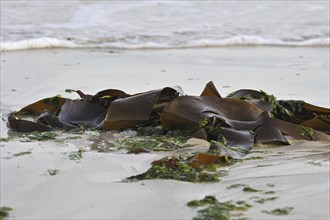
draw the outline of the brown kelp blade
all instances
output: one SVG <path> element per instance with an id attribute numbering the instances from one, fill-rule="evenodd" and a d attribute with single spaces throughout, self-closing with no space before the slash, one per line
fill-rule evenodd
<path id="1" fill-rule="evenodd" d="M 250 150 L 253 148 L 254 142 L 254 134 L 252 131 L 244 130 L 236 130 L 228 128 L 218 128 L 217 127 L 216 132 L 218 136 L 217 139 L 213 139 L 213 140 L 222 141 L 227 146 L 233 146 L 246 150 Z"/>
<path id="2" fill-rule="evenodd" d="M 292 111 L 293 115 L 291 119 L 291 122 L 307 127 L 310 127 L 316 130 L 318 130 L 329 134 L 330 132 L 330 109 L 317 106 L 302 101 L 290 100 L 281 100 L 282 105 L 284 106 L 291 111 Z"/>
<path id="3" fill-rule="evenodd" d="M 60 113 L 58 117 L 60 121 L 71 124 L 72 125 L 77 127 L 82 126 L 85 128 L 101 128 L 107 111 L 107 108 L 105 108 L 97 104 L 94 104 L 87 102 L 79 100 L 67 100 L 63 105 Z"/>
<path id="4" fill-rule="evenodd" d="M 70 124 L 60 120 L 57 116 L 51 114 L 46 110 L 41 114 L 40 114 L 38 118 L 36 120 L 39 124 L 44 125 L 51 128 L 65 130 L 69 130 L 77 128 L 77 126 Z"/>
<path id="5" fill-rule="evenodd" d="M 16 131 L 23 132 L 29 132 L 38 131 L 42 132 L 46 131 L 50 131 L 53 130 L 49 127 L 39 123 L 25 119 L 25 120 L 18 118 L 12 115 L 11 114 L 8 118 L 8 127 Z"/>
<path id="6" fill-rule="evenodd" d="M 321 131 L 325 133 L 330 134 L 330 118 L 329 116 L 321 115 L 322 116 L 315 115 L 312 119 L 305 121 L 299 125 L 306 127 L 310 127 L 319 131 Z"/>
<path id="7" fill-rule="evenodd" d="M 247 102 L 239 100 L 233 99 L 225 99 L 212 96 L 182 96 L 175 99 L 168 104 L 164 109 L 162 114 L 161 121 L 163 128 L 170 130 L 174 130 L 179 129 L 184 130 L 188 130 L 195 126 L 198 126 L 201 121 L 208 118 L 215 117 L 223 120 L 223 124 L 229 124 L 225 122 L 235 121 L 239 121 L 246 122 L 253 121 L 257 120 L 262 111 L 253 105 Z"/>
<path id="8" fill-rule="evenodd" d="M 227 95 L 227 98 L 230 98 L 244 100 L 256 106 L 260 109 L 264 111 L 266 111 L 272 114 L 272 116 L 283 120 L 290 121 L 293 114 L 291 111 L 286 108 L 278 101 L 274 95 L 267 94 L 267 93 L 261 90 L 260 91 L 248 89 L 241 89 Z"/>
<path id="9" fill-rule="evenodd" d="M 313 105 L 309 103 L 307 103 L 301 100 L 280 100 L 279 102 L 286 108 L 294 113 L 295 116 L 304 116 L 308 118 L 309 117 L 310 118 L 314 116 L 312 115 L 321 115 L 330 116 L 330 109 L 318 106 Z"/>
<path id="10" fill-rule="evenodd" d="M 282 144 L 286 145 L 289 144 L 287 140 L 282 133 L 278 128 L 271 127 L 266 125 L 261 125 L 254 131 L 255 133 L 255 143 L 272 144 Z"/>
<path id="11" fill-rule="evenodd" d="M 180 87 L 167 87 L 162 89 L 149 91 L 144 93 L 137 94 L 129 97 L 117 99 L 112 102 L 108 110 L 106 117 L 104 121 L 103 130 L 118 130 L 122 129 L 131 128 L 141 123 L 145 122 L 149 120 L 153 110 L 160 108 L 162 109 L 165 104 L 169 101 L 178 96 L 182 91 Z"/>
<path id="12" fill-rule="evenodd" d="M 213 82 L 214 81 L 211 81 L 207 83 L 205 87 L 200 96 L 213 96 L 221 98 L 221 96 L 217 89 L 216 88 Z"/>
<path id="13" fill-rule="evenodd" d="M 45 110 L 47 110 L 53 114 L 57 115 L 58 114 L 60 110 L 62 105 L 64 104 L 67 99 L 59 96 L 53 96 L 55 97 L 51 97 L 43 99 L 28 105 L 17 112 L 16 115 L 28 115 L 39 114 L 43 112 Z"/>
<path id="14" fill-rule="evenodd" d="M 209 165 L 214 164 L 225 163 L 225 156 L 216 155 L 204 153 L 200 153 L 189 159 L 189 163 L 188 163 L 191 167 L 195 168 L 199 168 L 204 165 Z"/>
<path id="15" fill-rule="evenodd" d="M 109 107 L 113 100 L 115 100 L 118 98 L 122 98 L 130 96 L 130 95 L 125 93 L 124 91 L 116 89 L 106 89 L 108 90 L 103 90 L 94 95 L 89 101 L 91 103 L 97 104 L 101 105 L 105 107 Z"/>
<path id="16" fill-rule="evenodd" d="M 71 100 L 62 98 L 57 96 L 40 100 L 25 107 L 10 117 L 8 117 L 8 126 L 17 131 L 27 132 L 28 131 L 48 131 L 54 129 L 62 129 L 67 130 L 77 128 L 81 126 L 88 128 L 100 128 L 106 115 L 107 109 L 97 104 L 93 104 L 82 100 Z"/>
<path id="17" fill-rule="evenodd" d="M 324 141 L 328 141 L 330 140 L 330 136 L 322 132 L 317 131 L 311 128 L 298 125 L 275 118 L 270 118 L 266 123 L 268 126 L 280 129 L 282 132 L 293 137 L 297 139 L 309 140 Z"/>
<path id="18" fill-rule="evenodd" d="M 35 121 L 38 116 L 46 110 L 50 112 L 55 115 L 59 114 L 61 107 L 65 103 L 66 99 L 59 96 L 53 96 L 55 97 L 46 98 L 33 103 L 28 105 L 17 112 L 11 114 L 8 118 L 8 127 L 14 130 L 22 132 L 43 131 L 49 131 L 53 129 L 48 126 Z"/>
<path id="19" fill-rule="evenodd" d="M 232 93 L 227 96 L 229 98 L 235 98 L 248 101 L 252 104 L 256 105 L 259 109 L 271 112 L 274 117 L 280 119 L 302 125 L 303 126 L 310 127 L 316 130 L 322 131 L 326 133 L 330 133 L 330 109 L 317 106 L 310 104 L 300 100 L 277 100 L 274 95 L 270 95 L 263 91 L 260 91 L 243 89 Z"/>

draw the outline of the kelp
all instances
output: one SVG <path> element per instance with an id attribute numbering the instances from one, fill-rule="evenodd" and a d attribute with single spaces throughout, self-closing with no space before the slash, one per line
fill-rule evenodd
<path id="1" fill-rule="evenodd" d="M 264 91 L 260 90 L 261 91 L 243 89 L 234 92 L 228 95 L 227 98 L 234 98 L 247 101 L 254 104 L 261 109 L 262 109 L 271 113 L 272 117 L 297 124 L 315 129 L 330 134 L 330 109 L 317 106 L 307 103 L 301 100 L 277 100 L 275 96 L 269 94 Z"/>
<path id="2" fill-rule="evenodd" d="M 113 101 L 109 107 L 104 121 L 103 130 L 117 130 L 130 128 L 134 127 L 139 124 L 143 123 L 155 121 L 159 116 L 165 104 L 170 100 L 176 97 L 181 93 L 183 93 L 180 87 L 167 87 L 162 89 L 150 91 L 133 95 L 125 98 L 120 98 Z"/>
<path id="3" fill-rule="evenodd" d="M 217 90 L 213 82 L 211 81 L 207 83 L 202 93 L 201 92 L 201 96 L 213 96 L 221 98 L 221 96 L 219 92 Z"/>
<path id="4" fill-rule="evenodd" d="M 73 100 L 55 96 L 37 101 L 8 116 L 8 127 L 14 130 L 26 132 L 41 131 L 83 131 L 87 129 L 97 129 L 102 131 L 131 129 L 136 130 L 148 128 L 152 131 L 156 128 L 160 128 L 164 134 L 178 130 L 189 133 L 191 137 L 203 139 L 213 143 L 213 150 L 234 154 L 234 151 L 247 152 L 257 143 L 284 144 L 289 144 L 286 138 L 287 135 L 297 139 L 312 140 L 329 140 L 330 126 L 330 109 L 312 105 L 300 100 L 277 100 L 275 96 L 260 90 L 238 90 L 223 98 L 217 90 L 213 82 L 208 82 L 200 96 L 193 96 L 185 95 L 180 87 L 167 87 L 131 95 L 121 90 L 115 89 L 102 90 L 94 95 L 86 94 L 79 90 L 69 90 L 76 92 L 81 98 Z"/>

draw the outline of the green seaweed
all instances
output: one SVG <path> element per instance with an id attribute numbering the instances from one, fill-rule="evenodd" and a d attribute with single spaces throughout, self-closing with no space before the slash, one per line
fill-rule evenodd
<path id="1" fill-rule="evenodd" d="M 200 122 L 198 128 L 199 126 L 199 129 L 205 128 L 210 122 L 208 118 L 206 118 Z"/>
<path id="2" fill-rule="evenodd" d="M 275 194 L 277 192 L 273 191 L 267 191 L 262 194 Z"/>
<path id="3" fill-rule="evenodd" d="M 314 134 L 314 130 L 312 128 L 308 127 L 306 127 L 302 126 L 301 135 L 303 136 L 307 135 L 311 140 L 315 140 Z"/>
<path id="4" fill-rule="evenodd" d="M 13 210 L 11 207 L 2 206 L 4 207 L 0 207 L 0 220 L 2 220 L 6 218 L 7 217 L 9 217 L 9 212 Z"/>
<path id="5" fill-rule="evenodd" d="M 231 201 L 224 202 L 220 202 L 213 196 L 205 196 L 205 198 L 201 200 L 194 200 L 187 203 L 187 206 L 194 208 L 208 206 L 205 208 L 197 211 L 197 216 L 192 219 L 195 220 L 227 220 L 231 219 L 232 216 L 240 216 L 244 214 L 240 213 L 232 213 L 234 212 L 241 211 L 245 211 L 250 208 L 252 207 L 252 206 L 244 201 L 239 201 L 235 203 Z"/>
<path id="6" fill-rule="evenodd" d="M 8 142 L 9 140 L 9 138 L 5 138 L 1 137 L 0 140 L 0 142 Z"/>
<path id="7" fill-rule="evenodd" d="M 50 174 L 49 175 L 53 176 L 58 174 L 59 172 L 59 170 L 55 169 L 49 169 L 46 171 Z"/>
<path id="8" fill-rule="evenodd" d="M 219 201 L 213 196 L 206 196 L 201 200 L 193 200 L 187 203 L 187 206 L 192 207 L 197 207 L 209 205 L 215 204 Z"/>
<path id="9" fill-rule="evenodd" d="M 143 176 L 142 174 L 142 179 L 170 179 L 183 181 L 194 182 L 214 182 L 219 181 L 218 176 L 219 175 L 206 173 L 199 172 L 193 168 L 186 164 L 181 164 L 181 163 L 176 165 L 176 166 L 172 168 L 165 165 L 160 165 L 152 166 Z"/>
<path id="10" fill-rule="evenodd" d="M 242 200 L 239 201 L 238 202 L 237 200 L 236 205 L 232 205 L 232 210 L 235 211 L 245 211 L 252 207 L 253 206 L 249 204 Z"/>
<path id="11" fill-rule="evenodd" d="M 287 207 L 289 206 L 282 208 L 278 208 L 270 211 L 264 210 L 261 212 L 273 215 L 286 215 L 290 214 L 290 212 L 295 208 L 291 207 Z"/>
<path id="12" fill-rule="evenodd" d="M 33 153 L 30 151 L 22 151 L 24 152 L 20 152 L 13 155 L 15 157 L 27 155 Z"/>
<path id="13" fill-rule="evenodd" d="M 120 148 L 128 149 L 128 153 L 136 152 L 136 149 L 144 148 L 145 149 L 155 151 L 171 151 L 183 148 L 193 146 L 188 144 L 184 144 L 191 136 L 184 132 L 170 132 L 166 134 L 160 134 L 156 129 L 153 134 L 149 135 L 153 129 L 149 128 L 150 130 L 143 129 L 139 129 L 138 135 L 116 141 Z"/>
<path id="14" fill-rule="evenodd" d="M 59 107 L 60 99 L 61 97 L 62 99 L 62 96 L 58 94 L 58 95 L 52 97 L 47 99 L 44 99 L 44 103 L 47 104 L 49 104 L 56 107 Z"/>
<path id="15" fill-rule="evenodd" d="M 213 205 L 201 210 L 198 210 L 197 215 L 197 216 L 192 219 L 194 220 L 229 220 L 230 218 L 230 212 L 229 208 L 224 205 L 220 204 L 217 204 Z"/>
<path id="16" fill-rule="evenodd" d="M 245 187 L 248 185 L 244 184 L 236 183 L 238 184 L 233 184 L 229 186 L 225 187 L 228 189 L 233 189 L 241 187 Z"/>
<path id="17" fill-rule="evenodd" d="M 279 103 L 274 95 L 270 95 L 264 91 L 262 90 L 260 90 L 260 92 L 263 96 L 262 100 L 270 104 L 272 107 L 271 115 L 276 118 L 278 118 L 286 121 L 290 121 L 293 115 L 294 115 L 293 112 L 284 107 L 280 102 Z"/>
<path id="18" fill-rule="evenodd" d="M 219 167 L 219 165 L 217 164 L 209 164 L 207 165 L 203 165 L 202 164 L 201 169 L 209 172 L 216 172 Z"/>
<path id="19" fill-rule="evenodd" d="M 35 131 L 31 133 L 26 135 L 23 135 L 24 138 L 30 141 L 40 141 L 55 140 L 58 135 L 57 133 L 51 132 L 43 132 Z"/>
<path id="20" fill-rule="evenodd" d="M 274 108 L 275 108 L 278 103 L 277 104 L 277 100 L 275 96 L 273 95 L 271 95 L 262 90 L 259 91 L 263 96 L 262 100 L 268 103 Z"/>
<path id="21" fill-rule="evenodd" d="M 194 182 L 215 182 L 219 181 L 220 173 L 216 172 L 212 172 L 204 166 L 194 167 L 189 164 L 189 156 L 179 155 L 180 156 L 166 157 L 161 159 L 153 162 L 151 167 L 145 173 L 135 176 L 128 178 L 129 179 L 145 180 L 146 179 L 169 179 L 181 181 Z"/>
<path id="22" fill-rule="evenodd" d="M 81 149 L 77 150 L 79 151 L 71 152 L 69 155 L 69 159 L 72 160 L 80 160 L 83 156 L 83 152 L 85 152 L 85 150 Z"/>
<path id="23" fill-rule="evenodd" d="M 253 201 L 260 204 L 264 204 L 264 203 L 269 201 L 273 201 L 279 198 L 280 197 L 269 197 L 265 198 L 257 198 Z"/>
<path id="24" fill-rule="evenodd" d="M 245 192 L 259 192 L 261 191 L 248 186 L 244 187 L 242 190 Z"/>

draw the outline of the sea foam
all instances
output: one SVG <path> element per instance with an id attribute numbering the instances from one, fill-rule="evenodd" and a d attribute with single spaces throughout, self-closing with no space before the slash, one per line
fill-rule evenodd
<path id="1" fill-rule="evenodd" d="M 33 39 L 23 40 L 12 42 L 1 42 L 0 47 L 2 52 L 3 51 L 24 50 L 30 49 L 34 49 L 55 48 L 75 48 L 79 46 L 76 44 L 67 40 L 61 40 L 54 38 L 36 38 L 38 39 Z"/>
<path id="2" fill-rule="evenodd" d="M 52 38 L 41 38 L 17 41 L 13 42 L 1 42 L 1 51 L 7 51 L 22 50 L 33 49 L 56 48 L 104 48 L 127 49 L 168 49 L 191 48 L 216 47 L 237 46 L 274 46 L 297 47 L 330 47 L 330 38 L 324 38 L 310 39 L 302 41 L 286 41 L 275 39 L 268 39 L 257 36 L 236 36 L 228 38 L 216 40 L 212 39 L 201 39 L 177 43 L 175 39 L 164 42 L 157 42 L 156 38 L 154 42 L 144 42 L 142 38 L 140 41 L 130 42 L 122 39 L 117 41 L 113 41 L 108 42 L 103 40 L 93 42 L 93 44 L 85 43 L 76 43 L 71 41 Z"/>

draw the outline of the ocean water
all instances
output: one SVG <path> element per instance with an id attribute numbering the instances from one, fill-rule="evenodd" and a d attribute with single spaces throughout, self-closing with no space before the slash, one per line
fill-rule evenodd
<path id="1" fill-rule="evenodd" d="M 151 48 L 219 47 L 240 45 L 251 46 L 260 45 L 283 46 L 308 46 L 329 47 L 330 43 L 329 33 L 330 23 L 329 13 L 330 9 L 328 0 L 292 1 L 101 1 L 85 1 L 69 0 L 55 1 L 37 0 L 29 1 L 1 0 L 1 51 L 25 49 L 32 49 L 51 47 L 80 47 L 84 48 L 93 47 L 130 49 Z"/>

